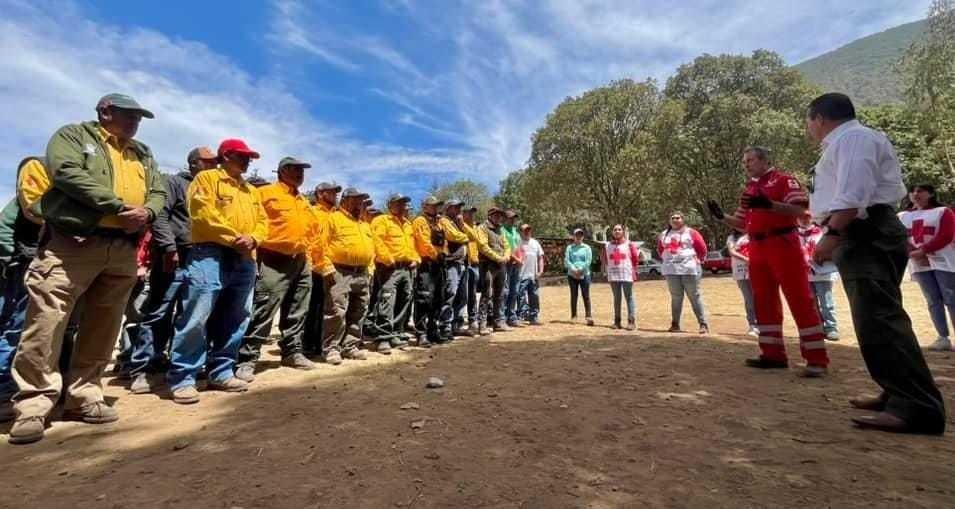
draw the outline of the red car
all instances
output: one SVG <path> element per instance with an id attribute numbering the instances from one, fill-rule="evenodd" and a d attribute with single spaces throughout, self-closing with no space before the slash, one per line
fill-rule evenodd
<path id="1" fill-rule="evenodd" d="M 714 274 L 718 274 L 720 272 L 732 272 L 731 258 L 725 256 L 719 251 L 708 252 L 703 264 L 703 269 L 709 271 Z"/>

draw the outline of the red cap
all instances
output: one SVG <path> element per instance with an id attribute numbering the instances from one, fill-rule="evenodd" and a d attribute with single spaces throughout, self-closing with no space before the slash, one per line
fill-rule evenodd
<path id="1" fill-rule="evenodd" d="M 246 155 L 253 159 L 259 158 L 260 154 L 250 149 L 244 141 L 239 139 L 227 139 L 222 141 L 218 149 L 218 156 L 221 157 L 228 153 L 236 153 Z"/>

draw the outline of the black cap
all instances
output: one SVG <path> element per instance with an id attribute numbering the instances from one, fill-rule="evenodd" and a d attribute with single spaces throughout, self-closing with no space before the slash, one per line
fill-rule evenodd
<path id="1" fill-rule="evenodd" d="M 342 198 L 362 198 L 364 199 L 370 197 L 367 193 L 360 192 L 357 188 L 350 187 L 343 190 L 342 194 Z"/>
<path id="2" fill-rule="evenodd" d="M 316 187 L 315 191 L 317 192 L 328 191 L 332 190 L 336 192 L 341 192 L 342 188 L 333 181 L 331 182 L 325 182 L 319 183 Z"/>
<path id="3" fill-rule="evenodd" d="M 278 169 L 280 169 L 287 166 L 291 166 L 305 168 L 310 168 L 312 164 L 305 162 L 293 157 L 288 156 L 281 159 L 278 165 Z"/>
<path id="4" fill-rule="evenodd" d="M 411 198 L 407 196 L 403 195 L 399 193 L 396 193 L 389 196 L 387 200 L 387 204 L 390 205 L 396 202 L 410 202 Z"/>

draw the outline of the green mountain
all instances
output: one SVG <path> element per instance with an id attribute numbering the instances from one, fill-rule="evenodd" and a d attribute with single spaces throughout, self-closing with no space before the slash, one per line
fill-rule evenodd
<path id="1" fill-rule="evenodd" d="M 860 104 L 871 105 L 899 102 L 903 99 L 903 86 L 901 78 L 893 68 L 914 40 L 924 32 L 926 25 L 924 20 L 906 24 L 875 34 L 861 38 L 835 50 L 797 64 L 795 68 L 802 72 L 809 81 L 828 91 L 846 93 Z"/>

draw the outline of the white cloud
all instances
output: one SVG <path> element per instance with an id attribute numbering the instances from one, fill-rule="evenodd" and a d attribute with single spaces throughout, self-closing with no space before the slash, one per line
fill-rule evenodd
<path id="1" fill-rule="evenodd" d="M 230 60 L 199 43 L 175 40 L 157 32 L 135 28 L 125 29 L 90 22 L 72 8 L 43 9 L 22 1 L 9 4 L 0 23 L 0 110 L 4 111 L 7 132 L 0 140 L 0 196 L 12 196 L 14 166 L 24 155 L 42 153 L 51 133 L 62 124 L 95 118 L 93 108 L 99 97 L 112 90 L 131 94 L 156 114 L 156 120 L 143 120 L 138 138 L 151 146 L 164 172 L 183 166 L 186 153 L 194 146 L 203 144 L 215 148 L 221 139 L 240 136 L 264 156 L 257 165 L 266 177 L 281 157 L 290 154 L 312 161 L 315 169 L 308 180 L 313 183 L 326 177 L 361 186 L 398 174 L 406 179 L 411 168 L 418 174 L 441 174 L 473 168 L 473 154 L 451 150 L 418 150 L 363 141 L 347 130 L 319 121 L 306 113 L 307 108 L 278 81 L 253 78 Z"/>

